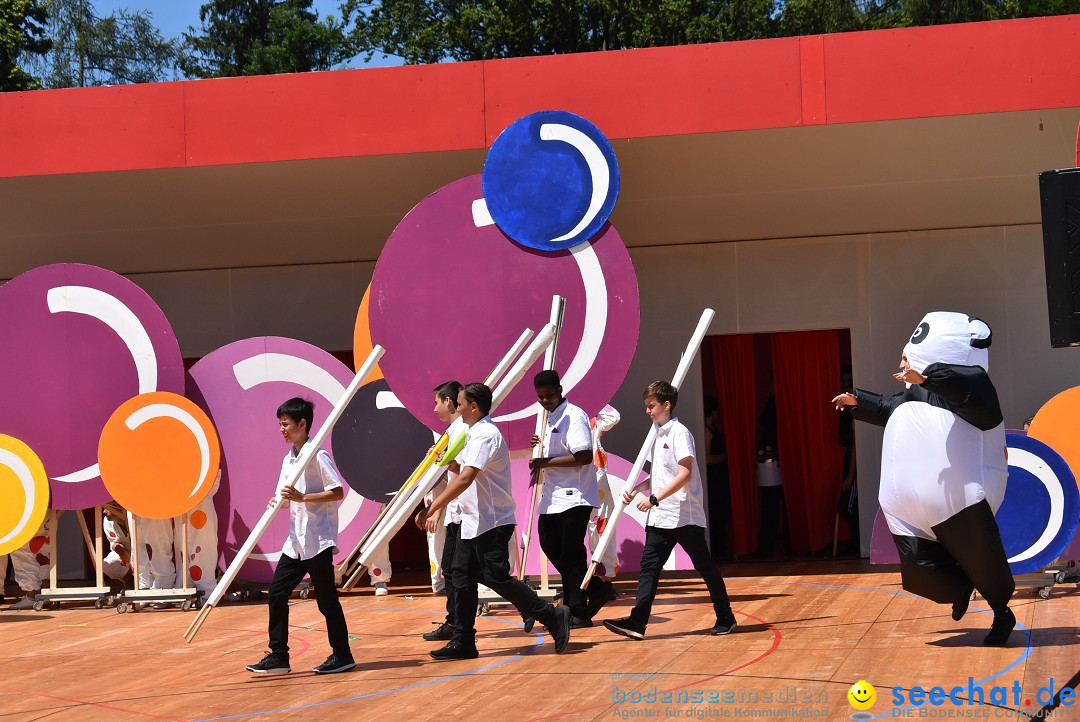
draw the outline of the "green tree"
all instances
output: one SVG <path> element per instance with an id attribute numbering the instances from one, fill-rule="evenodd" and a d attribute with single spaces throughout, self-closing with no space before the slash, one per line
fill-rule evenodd
<path id="1" fill-rule="evenodd" d="M 40 83 L 22 67 L 26 56 L 42 55 L 48 51 L 49 43 L 45 35 L 44 25 L 46 17 L 45 10 L 39 0 L 0 0 L 0 91 L 29 90 L 40 88 Z"/>
<path id="2" fill-rule="evenodd" d="M 284 73 L 331 69 L 357 54 L 345 30 L 346 21 L 339 21 L 332 16 L 322 21 L 312 7 L 312 0 L 213 0 L 200 7 L 200 28 L 191 27 L 184 35 L 184 50 L 179 65 L 186 76 L 202 78 Z"/>
<path id="3" fill-rule="evenodd" d="M 173 78 L 177 52 L 174 42 L 165 39 L 154 25 L 151 14 L 145 11 L 133 12 L 121 10 L 104 17 L 97 16 L 91 0 L 43 0 L 47 18 L 46 31 L 51 43 L 50 51 L 40 59 L 29 63 L 37 71 L 45 88 L 63 88 L 153 82 Z"/>
<path id="4" fill-rule="evenodd" d="M 777 0 L 579 0 L 389 0 L 376 1 L 346 0 L 343 10 L 347 18 L 355 15 L 354 39 L 356 47 L 402 57 L 408 63 L 428 63 L 446 60 L 470 60 L 594 51 L 768 37 L 774 34 Z"/>

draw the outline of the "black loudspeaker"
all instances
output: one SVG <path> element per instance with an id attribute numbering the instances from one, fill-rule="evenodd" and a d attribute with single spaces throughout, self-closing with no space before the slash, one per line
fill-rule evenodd
<path id="1" fill-rule="evenodd" d="M 1080 346 L 1080 167 L 1039 173 L 1045 264 L 1051 342 L 1053 347 Z"/>

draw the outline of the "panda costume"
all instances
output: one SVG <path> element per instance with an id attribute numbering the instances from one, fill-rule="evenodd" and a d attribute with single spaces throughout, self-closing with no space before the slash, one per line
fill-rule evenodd
<path id="1" fill-rule="evenodd" d="M 879 501 L 900 554 L 903 589 L 933 601 L 952 604 L 954 621 L 961 619 L 974 589 L 979 591 L 996 614 L 985 645 L 1005 645 L 1016 621 L 1008 605 L 1015 586 L 994 514 L 1003 500 L 1008 473 L 1003 418 L 996 391 L 987 373 L 991 330 L 982 320 L 959 313 L 935 312 L 926 314 L 905 347 L 897 379 L 908 383 L 905 391 L 887 397 L 860 389 L 837 397 L 838 408 L 848 404 L 855 419 L 884 426 Z"/>

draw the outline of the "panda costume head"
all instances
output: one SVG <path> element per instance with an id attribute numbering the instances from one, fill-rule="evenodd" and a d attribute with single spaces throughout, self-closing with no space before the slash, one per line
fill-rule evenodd
<path id="1" fill-rule="evenodd" d="M 992 340 L 992 332 L 988 325 L 979 318 L 960 313 L 939 311 L 926 314 L 902 351 L 911 368 L 919 374 L 924 374 L 926 367 L 934 363 L 981 367 L 989 372 L 988 350 Z"/>

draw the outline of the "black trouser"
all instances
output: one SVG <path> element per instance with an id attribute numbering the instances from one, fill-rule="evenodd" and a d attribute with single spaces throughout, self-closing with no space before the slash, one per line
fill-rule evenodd
<path id="1" fill-rule="evenodd" d="M 677 544 L 681 546 L 690 558 L 696 570 L 702 575 L 710 594 L 717 620 L 731 619 L 732 613 L 725 583 L 709 551 L 703 526 L 688 525 L 670 529 L 647 526 L 635 605 L 630 615 L 631 619 L 643 625 L 647 624 L 655 597 L 662 568 Z"/>
<path id="2" fill-rule="evenodd" d="M 539 598 L 535 591 L 519 580 L 511 576 L 508 552 L 508 545 L 514 531 L 514 525 L 503 525 L 487 531 L 473 539 L 460 539 L 456 547 L 452 571 L 455 599 L 454 619 L 455 623 L 454 640 L 470 643 L 475 639 L 475 617 L 478 600 L 478 583 L 482 582 L 517 608 L 523 617 L 532 617 L 549 626 L 555 619 L 553 606 Z"/>
<path id="3" fill-rule="evenodd" d="M 442 553 L 441 562 L 442 573 L 445 581 L 444 589 L 446 594 L 446 624 L 452 627 L 455 626 L 455 604 L 456 592 L 452 576 L 452 572 L 456 549 L 460 542 L 461 522 L 446 524 L 445 531 L 444 548 Z"/>
<path id="4" fill-rule="evenodd" d="M 306 574 L 310 576 L 311 583 L 314 587 L 319 610 L 326 620 L 328 640 L 334 653 L 340 655 L 351 655 L 347 626 L 336 588 L 333 565 L 333 549 L 326 549 L 310 559 L 298 560 L 282 554 L 276 568 L 269 592 L 269 647 L 274 654 L 288 655 L 289 598 Z"/>
<path id="5" fill-rule="evenodd" d="M 939 541 L 906 536 L 892 535 L 900 554 L 903 589 L 938 603 L 956 603 L 969 599 L 972 591 L 977 589 L 994 611 L 1004 611 L 1015 589 L 1015 584 L 995 519 L 988 503 L 984 500 L 959 512 L 931 529 Z"/>
<path id="6" fill-rule="evenodd" d="M 609 591 L 611 583 L 597 576 L 592 577 L 586 591 L 579 589 L 588 568 L 588 553 L 584 540 L 591 516 L 596 510 L 589 506 L 578 506 L 558 513 L 539 515 L 538 534 L 541 548 L 561 576 L 564 599 L 563 604 L 569 608 L 573 616 L 579 619 L 590 619 L 594 613 L 589 604 Z"/>

